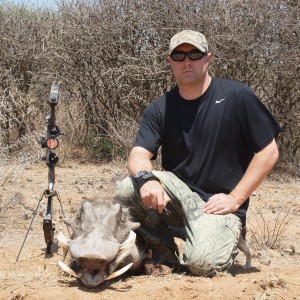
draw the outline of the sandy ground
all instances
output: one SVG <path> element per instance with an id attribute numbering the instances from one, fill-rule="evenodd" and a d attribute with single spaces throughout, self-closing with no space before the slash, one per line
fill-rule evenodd
<path id="1" fill-rule="evenodd" d="M 45 254 L 45 245 L 42 227 L 43 216 L 46 206 L 46 197 L 42 201 L 18 261 L 16 259 L 42 192 L 47 186 L 47 167 L 41 162 L 30 166 L 7 166 L 0 178 L 0 299 L 120 299 L 124 300 L 129 299 L 245 299 L 300 299 L 300 179 L 277 172 L 272 172 L 252 198 L 249 211 L 247 240 L 253 255 L 252 267 L 248 272 L 242 269 L 245 259 L 243 253 L 238 254 L 235 265 L 235 276 L 220 273 L 212 279 L 195 277 L 185 274 L 164 274 L 153 276 L 129 276 L 114 279 L 95 289 L 87 289 L 74 279 L 60 271 L 56 261 L 62 260 L 62 249 L 55 244 L 52 246 L 53 253 Z M 57 178 L 55 189 L 59 192 L 66 215 L 71 217 L 78 208 L 83 196 L 98 195 L 102 197 L 112 197 L 114 190 L 114 181 L 125 177 L 125 167 L 117 165 L 99 165 L 84 163 L 68 162 L 56 168 Z M 62 223 L 59 202 L 56 198 L 54 204 L 54 216 L 57 230 L 61 228 L 66 232 L 66 226 Z M 273 250 L 261 244 L 273 245 Z"/>

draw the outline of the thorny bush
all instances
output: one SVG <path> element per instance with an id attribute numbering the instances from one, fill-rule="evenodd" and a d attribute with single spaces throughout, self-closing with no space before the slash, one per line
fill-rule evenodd
<path id="1" fill-rule="evenodd" d="M 23 137 L 43 129 L 50 84 L 55 80 L 60 81 L 63 87 L 57 120 L 65 134 L 64 139 L 67 151 L 71 154 L 74 149 L 95 143 L 94 139 L 110 139 L 114 146 L 108 155 L 112 157 L 119 147 L 126 151 L 130 149 L 142 111 L 148 103 L 175 84 L 166 59 L 169 39 L 173 34 L 183 29 L 199 30 L 206 35 L 213 57 L 210 74 L 243 81 L 250 85 L 275 116 L 283 128 L 279 141 L 282 162 L 293 164 L 298 173 L 300 154 L 300 132 L 299 43 L 300 27 L 299 17 L 300 5 L 298 0 L 229 0 L 205 0 L 199 1 L 183 0 L 133 0 L 104 0 L 76 1 L 58 0 L 58 10 L 35 9 L 24 6 L 18 6 L 2 1 L 0 5 L 0 128 L 0 146 L 9 149 Z"/>

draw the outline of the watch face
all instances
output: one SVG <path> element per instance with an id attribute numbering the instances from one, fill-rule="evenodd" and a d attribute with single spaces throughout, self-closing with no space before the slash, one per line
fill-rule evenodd
<path id="1" fill-rule="evenodd" d="M 136 179 L 140 178 L 141 177 L 148 172 L 146 171 L 141 171 L 137 172 L 137 174 L 133 177 Z"/>

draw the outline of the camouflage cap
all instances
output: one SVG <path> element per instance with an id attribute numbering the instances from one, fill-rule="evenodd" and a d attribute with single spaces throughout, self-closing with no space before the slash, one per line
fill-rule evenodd
<path id="1" fill-rule="evenodd" d="M 208 51 L 208 44 L 204 35 L 199 32 L 194 31 L 190 30 L 184 30 L 176 34 L 171 38 L 169 48 L 169 53 L 171 54 L 174 49 L 180 45 L 185 43 L 193 45 L 201 51 L 207 53 Z"/>

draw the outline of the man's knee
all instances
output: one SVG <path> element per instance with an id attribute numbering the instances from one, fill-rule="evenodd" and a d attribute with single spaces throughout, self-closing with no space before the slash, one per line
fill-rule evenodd
<path id="1" fill-rule="evenodd" d="M 116 196 L 122 200 L 125 199 L 129 199 L 134 197 L 134 185 L 130 176 L 128 176 L 123 179 L 124 180 L 118 181 L 116 183 Z"/>
<path id="2" fill-rule="evenodd" d="M 185 246 L 183 258 L 183 263 L 188 266 L 194 275 L 203 276 L 208 276 L 213 272 L 224 271 L 231 267 L 233 261 L 234 251 L 236 248 L 240 233 L 241 227 L 241 222 L 238 217 L 231 215 L 222 215 L 218 216 L 210 215 L 202 215 L 197 222 L 191 223 L 191 233 L 190 233 Z"/>
<path id="3" fill-rule="evenodd" d="M 217 257 L 215 256 L 217 255 L 198 255 L 184 256 L 184 265 L 186 265 L 189 269 L 192 274 L 196 276 L 208 276 L 208 277 L 212 276 L 217 272 L 225 271 L 231 267 L 233 261 L 232 257 L 232 253 L 228 253 L 228 255 Z"/>

